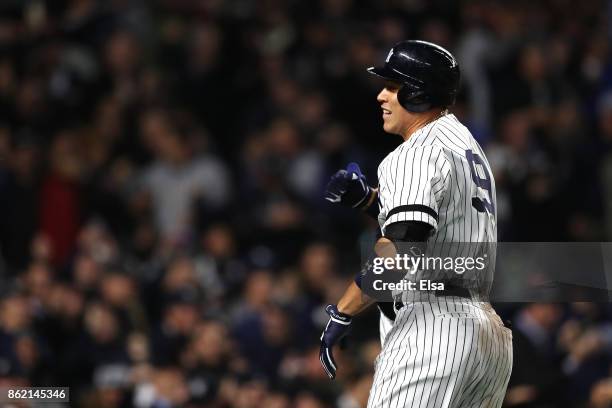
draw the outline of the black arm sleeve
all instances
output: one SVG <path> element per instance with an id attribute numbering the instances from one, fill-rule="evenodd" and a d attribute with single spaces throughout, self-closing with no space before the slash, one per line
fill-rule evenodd
<path id="1" fill-rule="evenodd" d="M 390 224 L 386 227 L 384 232 L 384 236 L 394 242 L 426 242 L 433 231 L 433 227 L 427 223 L 419 221 L 401 221 Z"/>
<path id="2" fill-rule="evenodd" d="M 400 243 L 410 243 L 410 249 L 419 251 L 419 254 L 425 252 L 426 242 L 433 230 L 433 227 L 427 223 L 419 221 L 400 221 L 389 225 L 385 229 L 384 236 L 393 242 L 398 252 L 401 253 L 407 248 Z M 369 260 L 363 266 L 359 273 L 357 273 L 354 280 L 358 287 L 361 287 L 363 276 L 369 273 L 373 265 Z M 410 255 L 415 256 L 414 251 Z M 379 234 L 376 238 L 380 238 Z"/>

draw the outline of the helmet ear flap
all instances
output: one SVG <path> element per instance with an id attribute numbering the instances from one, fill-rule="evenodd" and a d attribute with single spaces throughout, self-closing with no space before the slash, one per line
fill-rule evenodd
<path id="1" fill-rule="evenodd" d="M 428 110 L 432 108 L 432 104 L 428 96 L 425 91 L 421 90 L 412 91 L 408 86 L 403 85 L 399 90 L 397 95 L 398 101 L 402 107 L 411 112 L 420 113 Z"/>

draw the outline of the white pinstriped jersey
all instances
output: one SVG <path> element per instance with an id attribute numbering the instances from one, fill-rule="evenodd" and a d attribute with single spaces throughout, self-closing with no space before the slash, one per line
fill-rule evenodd
<path id="1" fill-rule="evenodd" d="M 495 185 L 489 164 L 481 148 L 465 126 L 461 124 L 453 114 L 446 114 L 418 130 L 406 141 L 385 157 L 378 168 L 379 192 L 379 224 L 382 231 L 391 223 L 410 220 L 426 222 L 434 227 L 435 231 L 429 242 L 434 243 L 469 242 L 495 242 L 497 237 Z"/>
<path id="2" fill-rule="evenodd" d="M 378 167 L 379 189 L 379 224 L 383 233 L 388 225 L 402 221 L 421 221 L 431 225 L 435 229 L 428 241 L 426 256 L 470 257 L 474 259 L 485 254 L 489 261 L 485 270 L 474 272 L 470 276 L 441 271 L 413 276 L 415 280 L 425 277 L 437 281 L 461 281 L 461 285 L 471 290 L 474 298 L 487 299 L 493 279 L 495 263 L 495 247 L 489 244 L 497 241 L 495 184 L 489 164 L 481 148 L 469 131 L 453 114 L 446 114 L 418 130 L 406 141 L 389 154 Z M 403 293 L 410 298 L 415 293 Z"/>
<path id="3" fill-rule="evenodd" d="M 394 322 L 381 315 L 380 323 L 382 350 L 376 361 L 374 380 L 368 402 L 368 408 L 497 408 L 502 406 L 512 367 L 512 333 L 503 324 L 489 303 L 460 296 L 439 296 L 426 292 L 417 301 L 408 301 L 403 297 L 403 306 L 398 312 Z M 480 249 L 479 243 L 489 243 L 497 241 L 495 184 L 489 164 L 481 148 L 465 126 L 453 114 L 446 114 L 413 133 L 410 138 L 399 146 L 382 161 L 378 169 L 379 191 L 379 224 L 383 235 L 387 225 L 402 221 L 421 221 L 429 224 L 435 229 L 426 246 L 435 248 L 454 243 L 478 243 L 464 246 L 471 257 Z M 493 274 L 494 258 L 487 273 Z"/>

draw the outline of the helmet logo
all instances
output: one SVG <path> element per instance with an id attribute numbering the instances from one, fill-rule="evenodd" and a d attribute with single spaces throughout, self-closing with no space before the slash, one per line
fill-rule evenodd
<path id="1" fill-rule="evenodd" d="M 388 63 L 394 51 L 393 47 L 389 52 L 386 58 L 385 62 Z"/>

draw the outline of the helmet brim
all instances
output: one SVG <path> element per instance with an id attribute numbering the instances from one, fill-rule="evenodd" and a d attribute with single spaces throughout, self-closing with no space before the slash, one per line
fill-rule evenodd
<path id="1" fill-rule="evenodd" d="M 401 75 L 395 71 L 385 66 L 382 67 L 371 67 L 367 68 L 367 72 L 374 75 L 384 79 L 399 82 L 404 82 L 405 78 Z"/>

